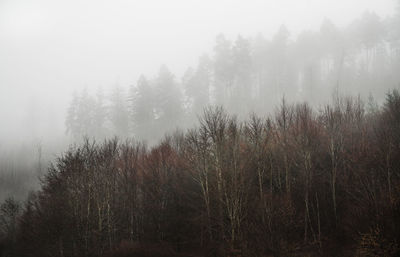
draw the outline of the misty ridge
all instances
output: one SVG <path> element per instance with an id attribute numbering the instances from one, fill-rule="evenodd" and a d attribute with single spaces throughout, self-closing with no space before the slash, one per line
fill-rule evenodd
<path id="1" fill-rule="evenodd" d="M 38 92 L 28 102 L 27 107 L 8 112 L 7 96 L 0 96 L 4 103 L 4 124 L 0 131 L 0 256 L 245 256 L 400 256 L 400 5 L 399 1 L 393 14 L 383 17 L 369 10 L 346 25 L 337 25 L 326 17 L 317 29 L 311 29 L 292 34 L 290 28 L 282 24 L 272 35 L 256 34 L 249 36 L 218 34 L 207 53 L 200 54 L 196 63 L 177 76 L 168 65 L 153 63 L 160 69 L 153 75 L 139 75 L 136 83 L 115 83 L 105 86 L 89 85 L 62 91 L 63 97 Z M 21 128 L 12 127 L 17 119 Z"/>
<path id="2" fill-rule="evenodd" d="M 393 17 L 384 21 L 373 12 L 365 12 L 362 16 L 345 28 L 339 28 L 326 18 L 318 31 L 304 31 L 293 40 L 288 29 L 282 25 L 276 34 L 269 39 L 260 34 L 250 38 L 239 36 L 231 41 L 221 34 L 216 37 L 211 57 L 203 54 L 194 67 L 189 67 L 179 79 L 163 64 L 155 77 L 150 79 L 142 74 L 136 84 L 128 87 L 115 85 L 107 95 L 102 88 L 90 93 L 85 89 L 74 93 L 67 112 L 66 125 L 67 133 L 76 141 L 86 136 L 103 139 L 115 135 L 121 138 L 134 137 L 139 140 L 146 140 L 152 143 L 157 142 L 164 134 L 178 128 L 190 128 L 202 113 L 204 108 L 210 105 L 225 107 L 228 112 L 243 118 L 252 113 L 263 115 L 272 113 L 283 97 L 289 102 L 300 102 L 305 101 L 317 108 L 332 100 L 333 95 L 358 96 L 372 104 L 381 104 L 389 90 L 398 87 L 399 75 L 397 71 L 399 67 L 398 54 L 398 21 Z"/>

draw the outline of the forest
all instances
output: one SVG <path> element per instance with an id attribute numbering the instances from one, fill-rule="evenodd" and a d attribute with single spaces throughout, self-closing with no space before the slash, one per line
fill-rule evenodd
<path id="1" fill-rule="evenodd" d="M 369 10 L 346 26 L 337 26 L 326 18 L 318 30 L 305 30 L 293 36 L 283 24 L 271 37 L 260 34 L 250 37 L 238 36 L 234 39 L 222 34 L 217 36 L 210 53 L 201 55 L 195 65 L 178 77 L 164 64 L 155 76 L 141 75 L 134 85 L 115 85 L 107 89 L 99 88 L 95 91 L 85 88 L 75 91 L 61 117 L 65 121 L 61 138 L 56 138 L 49 132 L 48 138 L 33 140 L 13 149 L 6 139 L 0 138 L 0 257 L 158 257 L 175 257 L 342 256 L 357 257 L 400 256 L 400 1 L 393 15 L 383 18 Z M 33 115 L 29 115 L 25 125 L 28 132 L 41 130 Z M 50 124 L 50 131 L 58 129 L 57 124 Z"/>
<path id="2" fill-rule="evenodd" d="M 366 109 L 365 104 L 358 98 L 339 98 L 316 113 L 307 103 L 289 104 L 283 99 L 274 116 L 264 119 L 254 115 L 242 122 L 219 107 L 205 109 L 198 126 L 185 132 L 179 131 L 167 136 L 151 149 L 138 141 L 110 139 L 102 142 L 86 139 L 83 144 L 71 148 L 56 160 L 43 178 L 41 191 L 31 193 L 23 206 L 12 199 L 5 200 L 0 210 L 5 256 L 266 256 L 398 256 L 400 249 L 398 242 L 400 238 L 400 95 L 398 90 L 389 92 L 383 107 Z"/>

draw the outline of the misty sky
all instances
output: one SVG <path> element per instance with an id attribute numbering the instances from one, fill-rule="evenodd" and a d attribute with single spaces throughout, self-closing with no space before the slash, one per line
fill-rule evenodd
<path id="1" fill-rule="evenodd" d="M 324 18 L 330 18 L 336 25 L 344 26 L 368 10 L 373 11 L 383 18 L 394 13 L 395 0 L 215 0 L 153 0 L 139 1 L 115 0 L 111 1 L 91 0 L 70 0 L 66 1 L 46 0 L 0 0 L 0 119 L 2 123 L 0 127 L 0 137 L 8 137 L 11 133 L 25 130 L 29 124 L 21 122 L 37 108 L 42 111 L 43 115 L 54 119 L 62 125 L 65 105 L 69 101 L 72 90 L 84 87 L 95 88 L 99 86 L 106 88 L 117 83 L 125 87 L 135 83 L 141 73 L 151 77 L 155 75 L 161 64 L 166 64 L 179 79 L 185 69 L 189 66 L 195 64 L 199 55 L 211 51 L 216 35 L 222 32 L 232 39 L 239 34 L 246 36 L 253 36 L 260 32 L 269 37 L 284 23 L 294 35 L 304 29 L 317 29 Z"/>

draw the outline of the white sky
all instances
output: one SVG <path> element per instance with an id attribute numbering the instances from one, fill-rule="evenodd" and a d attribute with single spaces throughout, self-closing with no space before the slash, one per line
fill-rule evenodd
<path id="1" fill-rule="evenodd" d="M 199 55 L 212 49 L 216 35 L 222 32 L 232 39 L 239 34 L 246 36 L 253 36 L 260 32 L 269 37 L 284 23 L 294 35 L 304 29 L 318 29 L 325 16 L 340 26 L 346 25 L 367 10 L 374 11 L 383 18 L 394 12 L 395 0 L 141 0 L 64 0 L 0 0 L 0 121 L 6 121 L 6 125 L 0 126 L 0 138 L 21 126 L 20 121 L 35 102 L 56 117 L 57 110 L 63 108 L 73 90 L 85 86 L 94 88 L 100 86 L 105 88 L 116 83 L 126 86 L 134 84 L 141 72 L 150 77 L 155 75 L 160 65 L 165 63 L 179 78 L 187 66 L 195 65 Z"/>

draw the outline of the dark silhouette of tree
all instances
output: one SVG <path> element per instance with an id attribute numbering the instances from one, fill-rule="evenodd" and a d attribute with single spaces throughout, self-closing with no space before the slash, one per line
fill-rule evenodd
<path id="1" fill-rule="evenodd" d="M 183 83 L 185 90 L 186 95 L 190 98 L 191 102 L 191 108 L 193 116 L 201 114 L 203 109 L 210 104 L 210 89 L 212 77 L 212 62 L 207 55 L 202 55 L 199 59 L 196 69 L 188 69 L 185 74 L 183 78 Z"/>
<path id="2" fill-rule="evenodd" d="M 152 136 L 154 124 L 155 98 L 152 86 L 151 86 L 149 81 L 143 76 L 141 76 L 138 81 L 136 87 L 132 86 L 130 90 L 130 111 L 134 136 L 141 140 L 148 139 Z"/>
<path id="3" fill-rule="evenodd" d="M 94 106 L 94 115 L 93 119 L 94 129 L 95 129 L 94 134 L 91 134 L 96 138 L 101 139 L 105 138 L 108 134 L 107 127 L 106 129 L 107 113 L 107 109 L 105 101 L 105 97 L 102 89 L 100 88 L 99 88 L 96 94 L 96 96 Z"/>
<path id="4" fill-rule="evenodd" d="M 271 43 L 270 50 L 270 63 L 271 70 L 269 75 L 271 80 L 269 87 L 273 95 L 277 96 L 282 91 L 287 93 L 291 92 L 290 87 L 290 74 L 290 69 L 288 59 L 289 36 L 290 34 L 287 28 L 283 24 L 274 36 Z"/>
<path id="5" fill-rule="evenodd" d="M 76 93 L 73 94 L 73 98 L 67 111 L 66 121 L 67 133 L 70 133 L 75 141 L 81 140 L 85 136 L 92 136 L 97 135 L 97 129 L 95 121 L 96 109 L 96 101 L 88 92 L 85 88 L 79 95 Z"/>
<path id="6" fill-rule="evenodd" d="M 179 87 L 175 81 L 174 76 L 168 69 L 164 64 L 160 69 L 157 77 L 155 83 L 156 114 L 157 125 L 165 131 L 169 131 L 176 128 L 176 127 L 182 119 L 183 115 L 182 98 L 182 94 Z M 160 130 L 159 133 L 163 133 Z"/>
<path id="7" fill-rule="evenodd" d="M 226 39 L 224 35 L 221 34 L 216 37 L 216 44 L 214 47 L 214 65 L 215 93 L 216 103 L 220 105 L 226 105 L 228 102 L 230 91 L 233 85 L 233 76 L 234 78 L 233 70 L 232 49 L 230 41 Z"/>
<path id="8" fill-rule="evenodd" d="M 251 97 L 253 92 L 252 84 L 252 63 L 250 45 L 249 41 L 240 36 L 236 40 L 232 48 L 233 69 L 234 79 L 234 83 L 231 94 L 230 101 L 228 106 L 229 110 L 242 115 L 247 115 L 249 109 L 243 108 L 249 105 L 249 103 L 253 102 Z"/>
<path id="9" fill-rule="evenodd" d="M 72 99 L 70 104 L 67 110 L 66 121 L 65 120 L 66 129 L 66 133 L 69 133 L 75 138 L 79 137 L 79 125 L 77 119 L 77 115 L 79 102 L 79 98 L 76 92 L 74 92 L 72 96 Z"/>
<path id="10" fill-rule="evenodd" d="M 118 136 L 122 138 L 125 138 L 129 136 L 129 123 L 128 102 L 127 96 L 125 94 L 124 90 L 120 86 L 116 85 L 113 89 L 109 97 L 110 102 L 109 111 L 108 113 L 114 135 Z"/>

